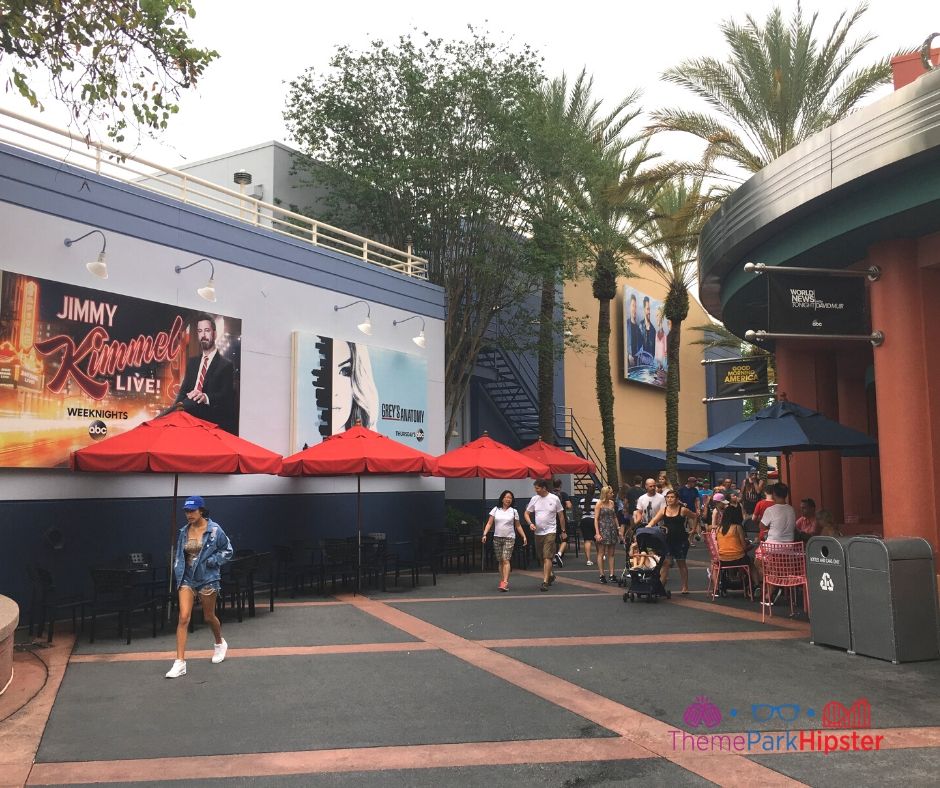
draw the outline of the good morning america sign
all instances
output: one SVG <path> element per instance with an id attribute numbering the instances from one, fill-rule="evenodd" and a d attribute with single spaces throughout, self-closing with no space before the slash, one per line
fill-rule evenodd
<path id="1" fill-rule="evenodd" d="M 865 335 L 870 333 L 868 301 L 864 279 L 800 274 L 772 273 L 766 276 L 768 289 L 768 330 L 772 333 L 791 333 L 811 335 Z"/>

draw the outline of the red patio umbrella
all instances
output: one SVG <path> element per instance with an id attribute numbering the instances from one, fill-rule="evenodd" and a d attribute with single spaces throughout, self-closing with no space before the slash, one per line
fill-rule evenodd
<path id="1" fill-rule="evenodd" d="M 359 564 L 357 568 L 357 589 L 361 591 L 361 474 L 407 474 L 412 473 L 433 474 L 436 468 L 436 459 L 431 456 L 357 424 L 344 432 L 325 438 L 322 442 L 285 458 L 281 472 L 281 476 L 326 476 L 357 475 L 357 533 Z"/>
<path id="2" fill-rule="evenodd" d="M 481 507 L 485 512 L 486 488 L 486 479 L 548 478 L 551 473 L 550 468 L 545 464 L 492 439 L 485 431 L 483 436 L 437 458 L 437 469 L 433 475 L 451 478 L 481 478 L 483 482 Z M 481 571 L 484 562 L 481 556 Z"/>
<path id="3" fill-rule="evenodd" d="M 521 454 L 538 461 L 548 466 L 552 474 L 583 474 L 596 472 L 596 466 L 594 462 L 558 447 L 547 443 L 539 439 L 534 443 L 519 450 Z"/>
<path id="4" fill-rule="evenodd" d="M 180 409 L 145 422 L 130 430 L 75 451 L 69 459 L 72 470 L 96 472 L 150 472 L 174 474 L 173 500 L 171 515 L 170 540 L 171 552 L 177 528 L 178 477 L 180 473 L 201 474 L 263 473 L 276 474 L 281 470 L 282 456 L 225 431 L 213 423 L 199 419 Z"/>

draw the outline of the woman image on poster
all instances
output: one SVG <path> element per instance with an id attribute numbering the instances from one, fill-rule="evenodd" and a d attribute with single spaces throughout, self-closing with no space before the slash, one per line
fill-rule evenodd
<path id="1" fill-rule="evenodd" d="M 332 405 L 331 434 L 337 434 L 355 425 L 359 421 L 363 427 L 374 429 L 378 421 L 379 405 L 379 397 L 375 383 L 367 346 L 334 339 L 332 385 Z"/>
<path id="2" fill-rule="evenodd" d="M 655 336 L 655 364 L 657 368 L 665 369 L 667 365 L 667 343 L 668 331 L 666 327 L 667 322 L 664 317 L 663 306 L 657 312 L 657 330 Z"/>

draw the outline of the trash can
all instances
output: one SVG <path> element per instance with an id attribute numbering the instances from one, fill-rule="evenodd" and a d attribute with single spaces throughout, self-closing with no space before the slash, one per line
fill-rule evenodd
<path id="1" fill-rule="evenodd" d="M 806 548 L 806 570 L 810 601 L 811 643 L 837 647 L 847 651 L 851 649 L 849 603 L 845 553 L 845 547 L 851 539 L 822 536 L 814 536 L 808 542 Z"/>
<path id="2" fill-rule="evenodd" d="M 902 538 L 882 540 L 874 537 L 852 537 L 845 548 L 848 574 L 851 645 L 850 652 L 891 661 L 895 663 L 939 659 L 937 590 L 934 560 L 930 544 L 922 538 Z"/>

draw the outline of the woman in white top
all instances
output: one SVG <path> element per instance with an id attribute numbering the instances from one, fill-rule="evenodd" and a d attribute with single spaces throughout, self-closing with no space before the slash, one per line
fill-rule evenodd
<path id="1" fill-rule="evenodd" d="M 483 531 L 482 541 L 485 546 L 489 530 L 494 529 L 493 548 L 494 554 L 499 564 L 500 582 L 498 587 L 501 592 L 506 592 L 510 589 L 508 582 L 511 569 L 511 558 L 515 542 L 515 536 L 517 532 L 522 540 L 523 547 L 527 546 L 527 538 L 521 525 L 518 512 L 514 507 L 514 494 L 507 489 L 499 496 L 499 504 L 490 511 L 488 519 Z"/>

